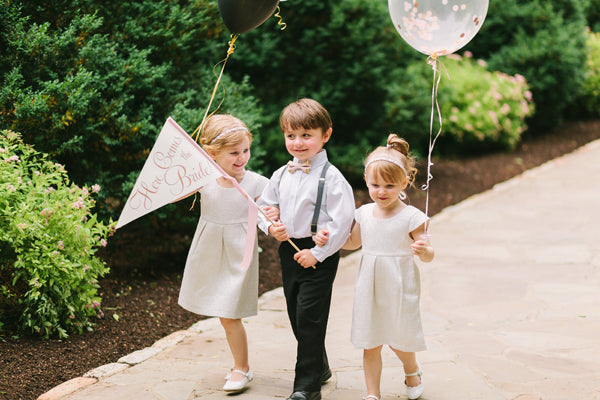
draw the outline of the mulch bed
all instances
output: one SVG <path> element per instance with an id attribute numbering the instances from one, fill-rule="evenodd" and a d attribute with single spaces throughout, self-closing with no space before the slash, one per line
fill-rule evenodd
<path id="1" fill-rule="evenodd" d="M 35 337 L 16 336 L 9 321 L 0 340 L 0 399 L 34 399 L 60 383 L 79 376 L 96 367 L 116 361 L 122 356 L 151 345 L 157 340 L 175 331 L 185 329 L 199 320 L 198 316 L 184 310 L 176 304 L 186 255 L 193 231 L 161 234 L 155 232 L 131 230 L 112 237 L 109 245 L 102 254 L 113 272 L 100 281 L 104 318 L 99 320 L 93 332 L 72 336 L 65 340 L 45 340 Z M 429 215 L 433 216 L 444 208 L 483 191 L 524 171 L 572 151 L 584 144 L 600 138 L 600 120 L 580 123 L 569 123 L 552 133 L 525 139 L 515 152 L 487 154 L 475 157 L 434 160 L 429 195 Z M 259 243 L 263 251 L 260 255 L 260 279 L 259 290 L 261 294 L 282 285 L 277 253 L 278 242 L 259 234 Z M 409 191 L 410 203 L 424 211 L 425 194 L 418 189 Z M 356 205 L 370 201 L 363 186 L 355 189 Z M 425 175 L 420 165 L 421 176 Z"/>

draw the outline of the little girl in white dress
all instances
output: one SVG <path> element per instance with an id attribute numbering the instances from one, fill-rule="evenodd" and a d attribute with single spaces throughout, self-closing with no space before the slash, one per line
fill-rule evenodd
<path id="1" fill-rule="evenodd" d="M 426 233 L 427 216 L 415 207 L 407 205 L 401 200 L 405 198 L 404 189 L 410 184 L 416 172 L 414 161 L 408 151 L 408 143 L 394 134 L 388 137 L 387 146 L 378 148 L 369 155 L 365 164 L 365 179 L 372 202 L 357 209 L 355 215 L 356 223 L 348 240 L 343 248 L 353 250 L 362 246 L 362 257 L 356 280 L 351 337 L 351 341 L 356 347 L 364 349 L 363 361 L 367 392 L 365 399 L 381 400 L 380 385 L 382 362 L 381 355 L 382 345 L 387 344 L 403 363 L 406 378 L 405 382 L 409 399 L 417 399 L 422 395 L 424 386 L 415 352 L 426 350 L 419 309 L 420 287 L 419 271 L 414 261 L 415 255 L 425 262 L 433 260 L 434 252 Z"/>
<path id="2" fill-rule="evenodd" d="M 248 225 L 248 202 L 228 179 L 219 178 L 200 189 L 201 215 L 187 258 L 179 296 L 179 303 L 183 308 L 200 315 L 220 317 L 220 321 L 225 330 L 228 343 L 234 359 L 234 366 L 227 376 L 224 391 L 233 392 L 242 391 L 253 378 L 249 365 L 247 337 L 241 318 L 257 314 L 258 280 L 258 255 L 256 238 L 251 263 L 247 269 L 241 267 L 244 256 L 247 229 L 257 229 Z M 250 145 L 252 137 L 245 124 L 233 116 L 216 114 L 205 121 L 200 141 L 203 147 L 222 169 L 235 179 L 252 199 L 256 199 L 268 182 L 268 178 L 244 169 L 250 158 Z"/>

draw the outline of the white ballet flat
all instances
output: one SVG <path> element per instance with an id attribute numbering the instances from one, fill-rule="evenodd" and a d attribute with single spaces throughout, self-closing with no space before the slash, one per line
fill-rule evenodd
<path id="1" fill-rule="evenodd" d="M 229 380 L 231 376 L 233 371 L 234 371 L 234 370 L 233 366 L 226 375 L 225 378 L 225 380 Z M 244 374 L 243 371 L 242 374 Z"/>
<path id="2" fill-rule="evenodd" d="M 418 368 L 417 372 L 409 374 L 405 374 L 406 377 L 413 376 L 418 376 L 420 377 L 420 381 L 419 385 L 415 386 L 410 386 L 406 385 L 406 381 L 405 380 L 405 384 L 407 391 L 407 396 L 409 400 L 415 400 L 419 398 L 420 398 L 424 391 L 424 385 L 422 376 L 422 372 L 420 368 L 420 365 L 418 363 Z"/>
<path id="3" fill-rule="evenodd" d="M 377 400 L 381 400 L 381 398 L 374 395 L 368 395 L 364 397 L 363 396 L 362 400 L 366 400 L 370 399 Z"/>
<path id="4" fill-rule="evenodd" d="M 227 392 L 238 392 L 244 390 L 247 386 L 249 382 L 253 380 L 253 375 L 250 369 L 247 373 L 240 370 L 234 369 L 227 375 L 227 380 L 224 385 L 222 389 Z M 242 380 L 238 381 L 231 381 L 230 378 L 233 373 L 238 373 L 245 376 Z"/>

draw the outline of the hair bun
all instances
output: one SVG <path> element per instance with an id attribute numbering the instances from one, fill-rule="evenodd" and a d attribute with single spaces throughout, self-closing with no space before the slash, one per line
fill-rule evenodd
<path id="1" fill-rule="evenodd" d="M 396 134 L 391 134 L 388 136 L 387 143 L 387 147 L 398 151 L 402 153 L 403 155 L 408 156 L 409 152 L 409 145 L 407 141 L 403 139 L 398 137 Z"/>

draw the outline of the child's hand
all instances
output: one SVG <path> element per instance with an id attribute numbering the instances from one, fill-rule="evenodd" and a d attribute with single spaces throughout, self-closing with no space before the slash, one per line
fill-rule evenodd
<path id="1" fill-rule="evenodd" d="M 309 268 L 315 266 L 318 262 L 318 260 L 313 256 L 311 251 L 308 249 L 304 249 L 294 255 L 294 260 L 298 262 L 301 266 L 305 268 Z"/>
<path id="2" fill-rule="evenodd" d="M 279 241 L 284 241 L 289 240 L 289 236 L 284 225 L 279 222 L 276 222 L 269 226 L 268 230 L 269 234 Z"/>
<path id="3" fill-rule="evenodd" d="M 429 239 L 429 235 L 424 234 L 417 237 L 417 238 L 411 245 L 412 250 L 414 255 L 418 256 L 422 261 L 427 262 L 431 261 L 433 259 L 434 253 L 433 247 L 431 245 Z"/>
<path id="4" fill-rule="evenodd" d="M 263 209 L 270 220 L 274 222 L 279 221 L 280 215 L 280 211 L 278 207 L 272 206 L 264 206 Z"/>
<path id="5" fill-rule="evenodd" d="M 321 247 L 325 245 L 328 242 L 329 238 L 328 239 L 329 232 L 323 229 L 319 231 L 313 237 L 313 241 L 314 241 L 316 245 Z"/>

